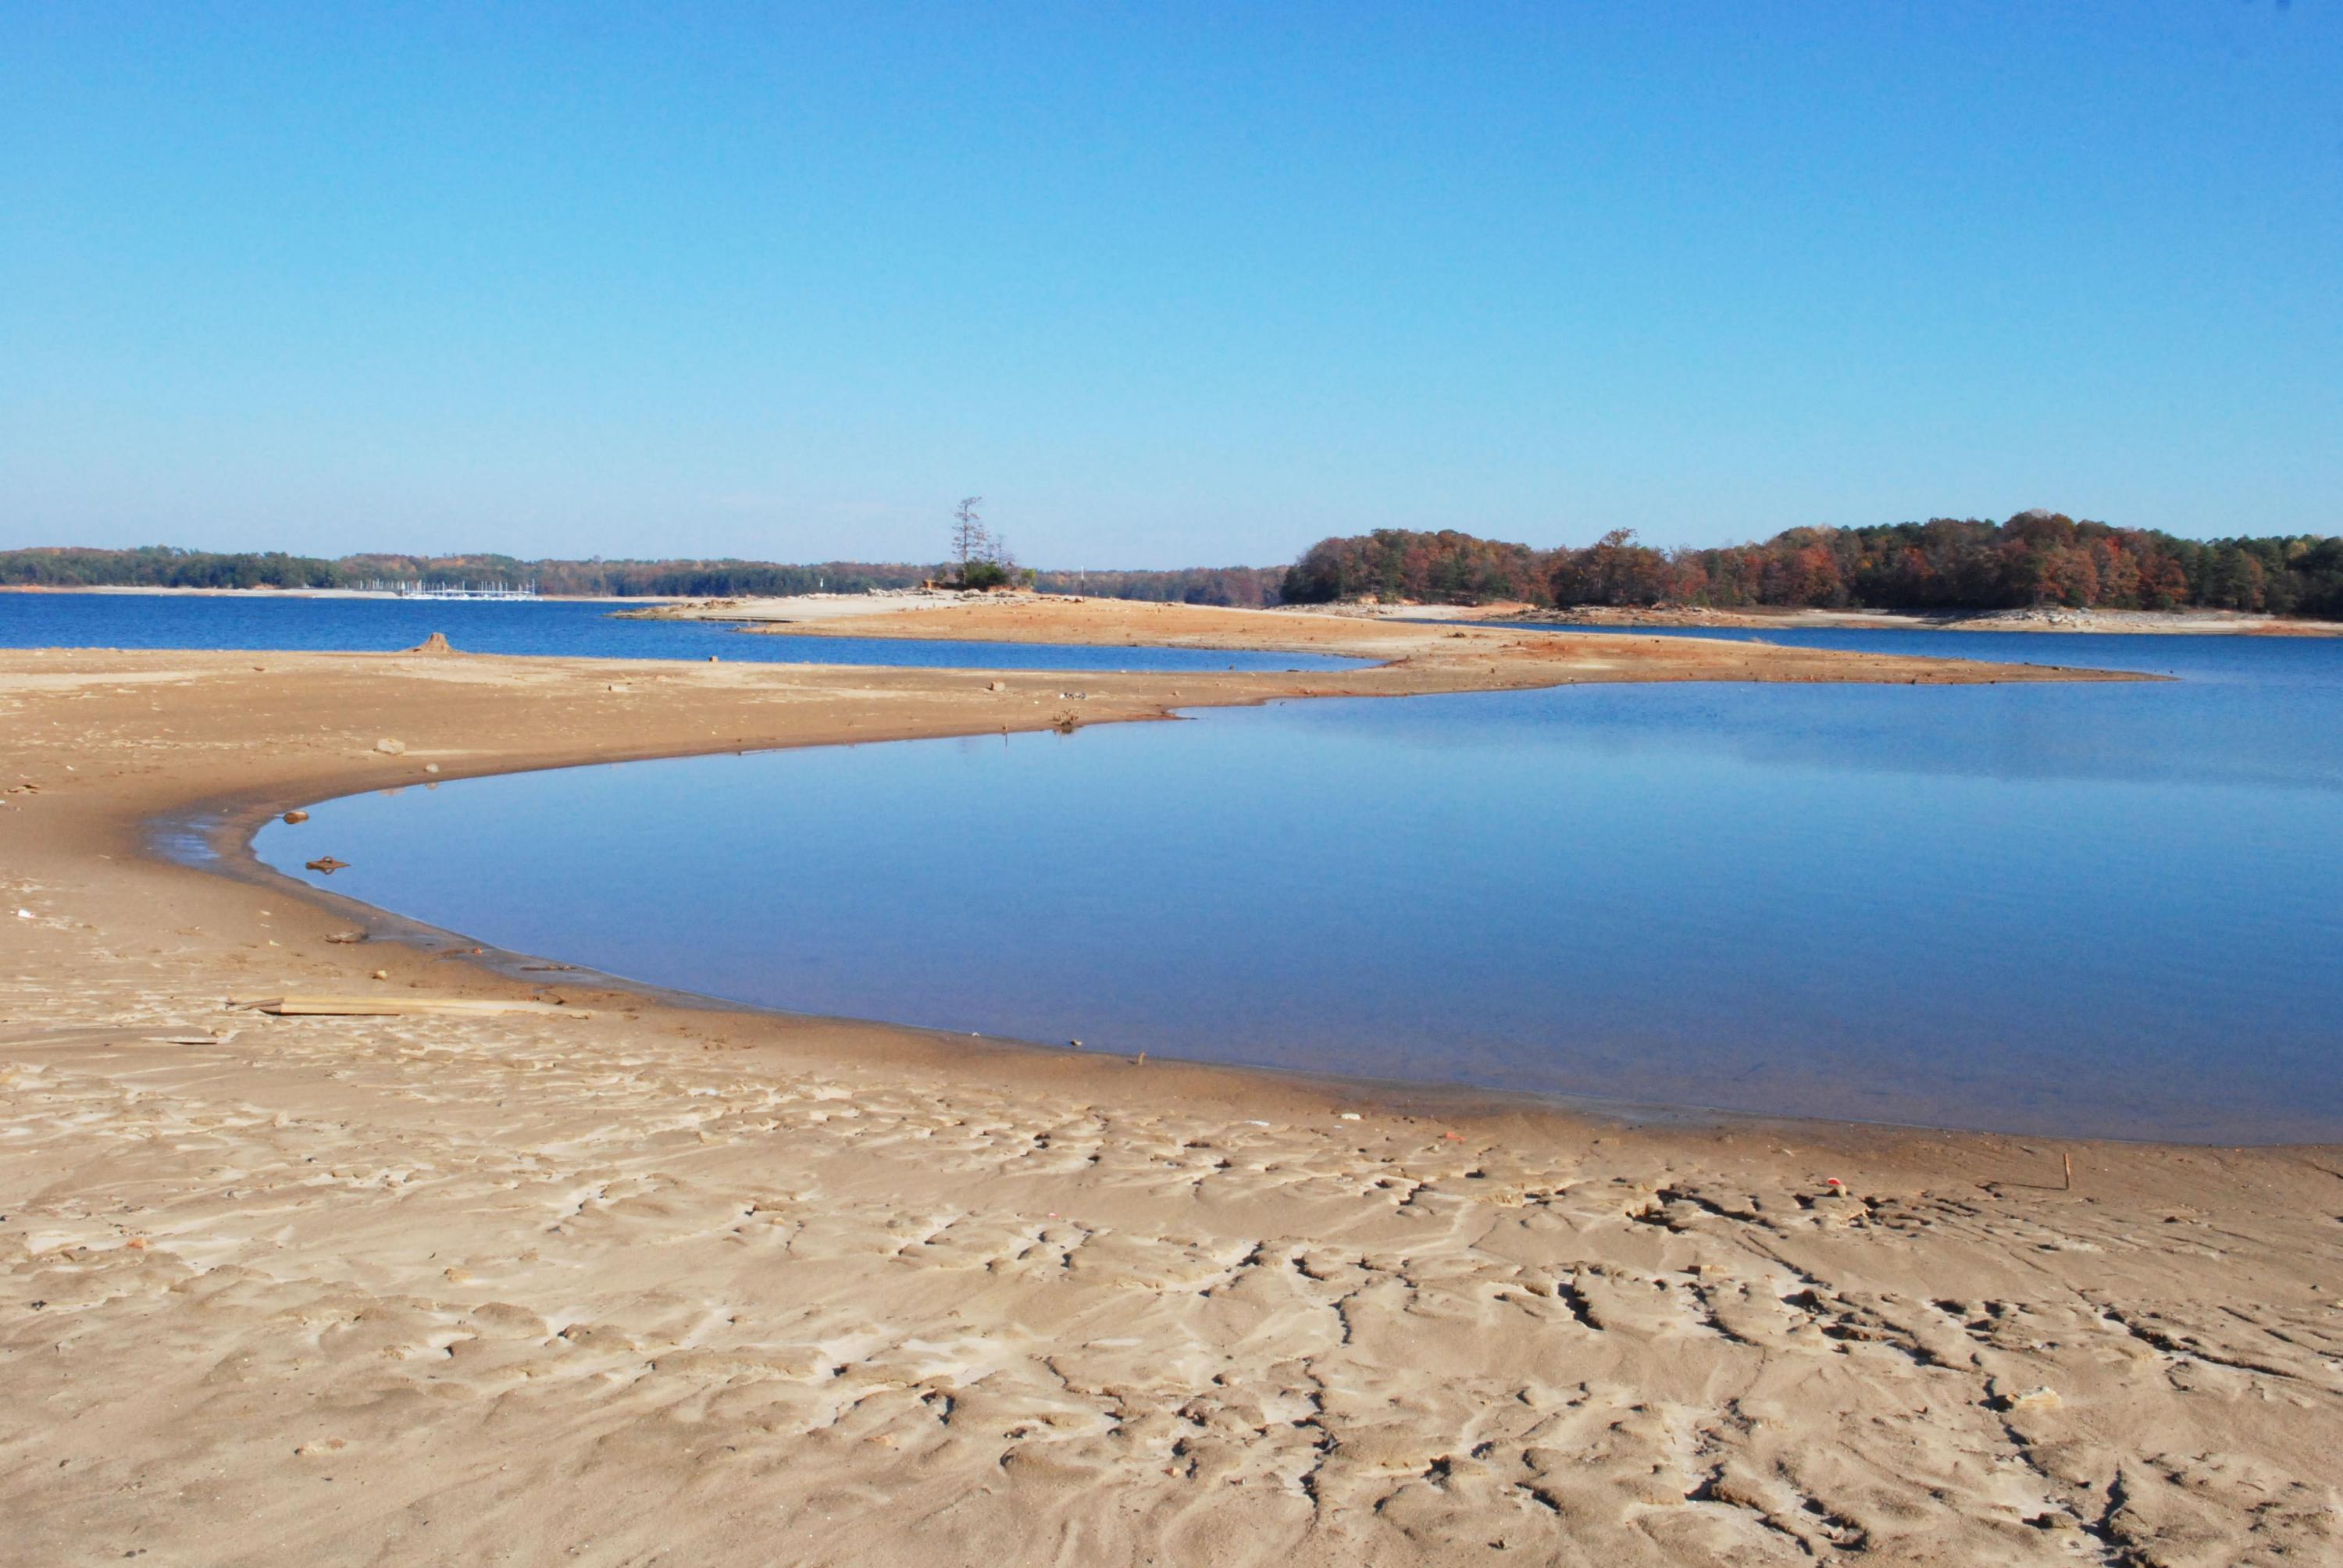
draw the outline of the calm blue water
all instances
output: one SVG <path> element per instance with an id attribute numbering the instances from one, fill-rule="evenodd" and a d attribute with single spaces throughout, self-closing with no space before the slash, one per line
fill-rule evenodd
<path id="1" fill-rule="evenodd" d="M 517 603 L 251 597 L 0 592 L 0 647 L 391 650 L 415 646 L 437 630 L 463 651 L 499 654 L 704 660 L 712 653 L 728 661 L 914 667 L 1085 670 L 1314 670 L 1352 668 L 1363 661 L 1329 657 L 1186 648 L 1050 646 L 896 638 L 752 635 L 709 624 L 614 619 L 608 603 L 567 600 Z"/>
<path id="2" fill-rule="evenodd" d="M 1624 686 L 1207 711 L 1190 722 L 656 762 L 468 781 L 326 803 L 305 826 L 265 828 L 257 849 L 282 870 L 327 851 L 352 863 L 331 888 L 494 944 L 751 1002 L 1115 1050 L 1695 1107 L 2061 1133 L 2228 1141 L 2343 1140 L 2343 643 L 2276 640 L 2017 637 L 2031 658 L 2169 668 L 2177 683 L 1982 687 Z M 1989 651 L 1982 634 L 1936 634 L 1928 650 Z"/>
<path id="3" fill-rule="evenodd" d="M 2339 639 L 2200 635 L 2142 635 L 2105 633 L 1996 632 L 1801 628 L 1752 630 L 1693 628 L 1601 628 L 1558 622 L 1501 623 L 1530 628 L 1626 636 L 1677 637 L 2076 668 L 2115 668 L 2214 679 L 2231 677 L 2252 683 L 2311 681 L 2318 684 L 2331 678 L 2337 655 L 2329 651 Z"/>

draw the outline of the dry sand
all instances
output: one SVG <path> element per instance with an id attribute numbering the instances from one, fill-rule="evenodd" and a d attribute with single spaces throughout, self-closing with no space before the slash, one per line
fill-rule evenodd
<path id="1" fill-rule="evenodd" d="M 156 859 L 143 824 L 207 803 L 230 845 L 266 813 L 347 790 L 605 758 L 1090 721 L 1305 691 L 1398 692 L 1583 678 L 2018 678 L 2012 670 L 1622 638 L 1564 638 L 1278 620 L 1283 641 L 1389 653 L 1396 667 L 1333 676 L 1085 675 L 1072 704 L 1062 675 L 317 654 L 0 652 L 0 1558 L 11 1563 L 2336 1563 L 2336 1455 L 2343 1432 L 2343 1155 L 2075 1144 L 1814 1126 L 1634 1127 L 1540 1110 L 689 1006 L 552 971 L 508 973 L 249 869 L 224 876 Z M 557 999 L 594 1017 L 270 1019 L 222 1004 L 287 990 Z M 1121 609 L 1069 626 L 954 619 L 937 635 L 1237 637 L 1226 619 Z"/>

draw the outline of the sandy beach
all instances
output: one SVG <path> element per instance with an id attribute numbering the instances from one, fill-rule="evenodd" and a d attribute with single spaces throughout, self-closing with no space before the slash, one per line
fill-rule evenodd
<path id="1" fill-rule="evenodd" d="M 1819 1124 L 1669 1121 L 988 1042 L 655 996 L 421 931 L 273 876 L 240 852 L 259 820 L 338 793 L 617 759 L 1149 719 L 1202 705 L 1652 679 L 2016 681 L 2062 672 L 1752 645 L 1122 604 L 972 603 L 808 626 L 825 633 L 1303 649 L 1383 661 L 1344 672 L 1103 675 L 983 671 L 389 654 L 0 650 L 0 1561 L 196 1563 L 2312 1563 L 2343 1559 L 2343 1151 L 2075 1143 Z M 296 994 L 557 1004 L 487 1016 L 277 1017 L 233 1004 Z M 207 869 L 158 853 L 157 822 L 221 854 Z"/>

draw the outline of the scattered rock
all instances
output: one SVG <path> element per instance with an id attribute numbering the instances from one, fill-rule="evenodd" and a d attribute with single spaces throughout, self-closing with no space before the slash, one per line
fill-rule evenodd
<path id="1" fill-rule="evenodd" d="M 329 943 L 345 945 L 360 943 L 367 940 L 367 933 L 360 930 L 351 930 L 329 934 L 324 940 Z"/>
<path id="2" fill-rule="evenodd" d="M 2009 1391 L 1996 1379 L 1990 1391 L 1992 1396 L 1988 1402 L 1992 1408 L 2005 1412 L 2024 1410 L 2053 1410 L 2062 1407 L 2063 1400 L 2056 1391 L 2046 1386 L 2040 1386 L 2022 1392 Z"/>
<path id="3" fill-rule="evenodd" d="M 993 680 L 988 684 L 986 690 L 992 692 L 1002 692 L 1008 689 L 1007 682 L 998 680 Z"/>
<path id="4" fill-rule="evenodd" d="M 406 743 L 400 740 L 387 738 L 377 739 L 374 749 L 377 752 L 387 755 L 401 755 L 407 750 Z"/>

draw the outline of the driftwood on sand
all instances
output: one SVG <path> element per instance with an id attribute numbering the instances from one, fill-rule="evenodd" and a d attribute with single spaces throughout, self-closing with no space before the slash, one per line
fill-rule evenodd
<path id="1" fill-rule="evenodd" d="M 481 1017 L 512 1013 L 531 1013 L 583 1019 L 593 1017 L 591 1010 L 569 1008 L 558 1003 L 522 1000 L 413 997 L 287 996 L 230 1003 L 232 1007 L 279 1016 L 411 1016 L 427 1015 Z"/>

